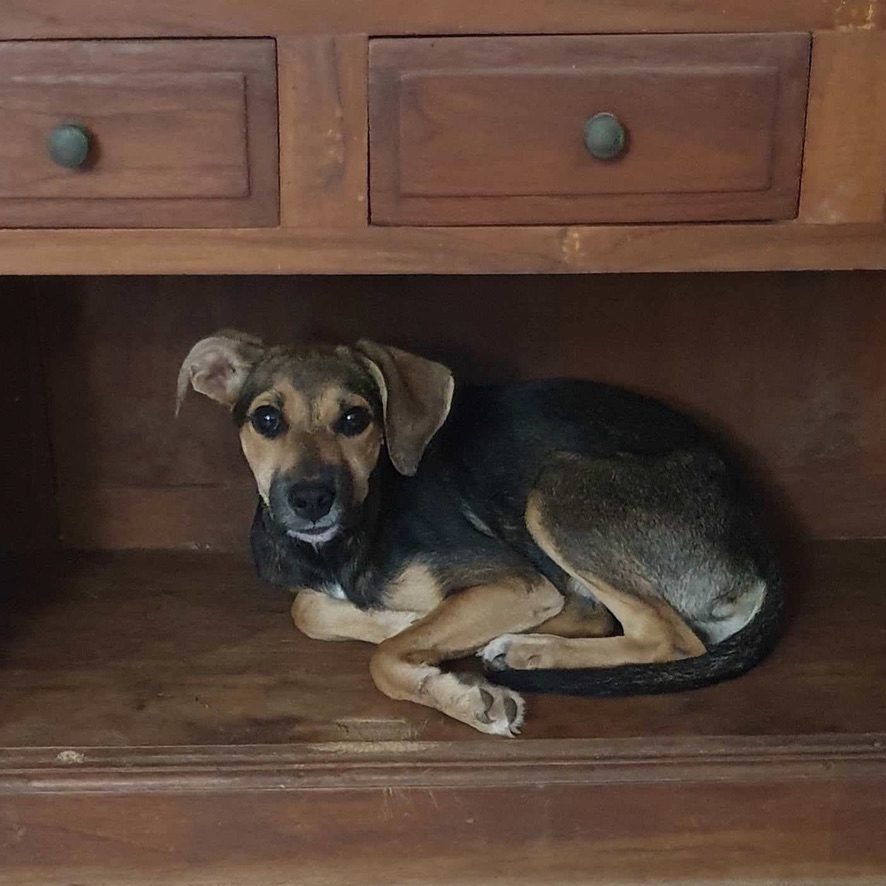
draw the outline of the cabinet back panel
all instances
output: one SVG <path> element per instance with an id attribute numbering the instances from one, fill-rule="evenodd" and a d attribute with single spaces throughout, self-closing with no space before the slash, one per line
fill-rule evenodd
<path id="1" fill-rule="evenodd" d="M 243 551 L 255 497 L 230 418 L 216 405 L 191 393 L 177 421 L 173 414 L 174 384 L 180 362 L 195 340 L 225 326 L 262 334 L 268 340 L 350 342 L 363 335 L 443 359 L 466 381 L 562 375 L 586 376 L 643 389 L 688 409 L 727 434 L 750 453 L 797 525 L 819 537 L 886 536 L 886 400 L 880 394 L 886 379 L 881 350 L 886 337 L 886 302 L 880 297 L 886 273 L 665 275 L 538 278 L 69 278 L 40 280 L 40 301 L 62 538 L 73 547 L 207 547 Z"/>

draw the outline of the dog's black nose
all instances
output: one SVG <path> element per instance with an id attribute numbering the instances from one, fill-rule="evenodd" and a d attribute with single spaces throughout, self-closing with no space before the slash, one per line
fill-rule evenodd
<path id="1" fill-rule="evenodd" d="M 335 491 L 333 485 L 320 481 L 303 481 L 293 485 L 289 492 L 289 501 L 293 510 L 299 517 L 312 521 L 316 521 L 328 514 L 333 504 L 335 497 Z"/>

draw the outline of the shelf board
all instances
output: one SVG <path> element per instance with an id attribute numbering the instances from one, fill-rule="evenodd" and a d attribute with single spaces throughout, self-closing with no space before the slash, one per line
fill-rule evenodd
<path id="1" fill-rule="evenodd" d="M 811 545 L 791 584 L 791 619 L 784 639 L 771 659 L 740 680 L 683 695 L 609 700 L 533 697 L 523 739 L 488 738 L 425 708 L 389 701 L 372 687 L 367 670 L 368 646 L 314 642 L 296 634 L 289 621 L 287 593 L 258 583 L 249 565 L 235 556 L 160 552 L 83 554 L 5 564 L 0 578 L 0 885 L 201 886 L 299 883 L 318 886 L 376 883 L 477 884 L 730 883 L 881 884 L 886 865 L 882 826 L 886 811 L 886 595 L 882 591 L 886 542 L 836 542 Z"/>
<path id="2" fill-rule="evenodd" d="M 20 562 L 4 593 L 0 655 L 0 747 L 109 747 L 225 746 L 331 742 L 501 742 L 486 738 L 430 709 L 387 699 L 373 687 L 367 670 L 370 647 L 359 643 L 323 643 L 300 636 L 290 624 L 288 592 L 258 582 L 249 563 L 233 555 L 161 552 L 65 554 L 54 560 Z M 829 736 L 841 739 L 886 731 L 886 595 L 882 591 L 886 546 L 884 542 L 827 542 L 809 546 L 790 591 L 790 621 L 784 638 L 770 659 L 741 679 L 689 693 L 629 699 L 531 698 L 524 739 L 612 740 L 654 738 Z"/>

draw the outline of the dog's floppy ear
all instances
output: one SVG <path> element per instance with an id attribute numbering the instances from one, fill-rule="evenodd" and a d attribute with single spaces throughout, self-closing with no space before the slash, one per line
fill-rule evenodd
<path id="1" fill-rule="evenodd" d="M 248 374 L 264 354 L 264 346 L 260 339 L 237 331 L 225 330 L 196 343 L 185 359 L 179 372 L 177 386 L 176 406 L 175 410 L 177 416 L 189 384 L 198 392 L 230 408 L 234 406 Z"/>
<path id="2" fill-rule="evenodd" d="M 389 457 L 397 470 L 408 477 L 415 474 L 425 448 L 447 418 L 453 397 L 454 383 L 451 371 L 443 365 L 392 347 L 382 346 L 367 340 L 360 340 L 356 346 L 357 353 L 362 356 L 380 391 L 384 412 L 385 433 Z"/>

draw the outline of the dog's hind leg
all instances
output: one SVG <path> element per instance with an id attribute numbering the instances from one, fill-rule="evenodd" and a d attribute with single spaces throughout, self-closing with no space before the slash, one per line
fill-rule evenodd
<path id="1" fill-rule="evenodd" d="M 482 732 L 508 736 L 518 734 L 524 715 L 524 701 L 516 693 L 480 679 L 470 679 L 440 670 L 441 662 L 471 654 L 504 632 L 527 630 L 555 616 L 563 608 L 564 598 L 545 578 L 514 577 L 494 584 L 472 587 L 448 597 L 422 620 L 381 644 L 372 657 L 370 668 L 375 685 L 390 698 L 410 701 L 436 709 Z"/>
<path id="2" fill-rule="evenodd" d="M 567 595 L 565 605 L 562 611 L 534 629 L 535 633 L 545 634 L 568 638 L 598 638 L 609 637 L 615 633 L 616 622 L 611 613 L 597 602 L 578 595 Z"/>
<path id="3" fill-rule="evenodd" d="M 565 633 L 556 636 L 550 631 L 557 628 L 556 621 L 550 626 L 540 625 L 539 630 L 548 633 L 504 634 L 491 642 L 482 650 L 481 657 L 493 669 L 504 667 L 517 670 L 599 668 L 630 664 L 648 664 L 690 658 L 704 653 L 706 648 L 668 603 L 660 599 L 640 600 L 630 594 L 618 590 L 587 574 L 583 578 L 621 623 L 624 635 L 596 637 L 587 634 Z"/>
<path id="4" fill-rule="evenodd" d="M 556 456 L 542 473 L 528 501 L 525 518 L 531 536 L 540 549 L 616 618 L 624 635 L 585 639 L 574 633 L 559 636 L 542 626 L 537 634 L 500 636 L 483 650 L 482 657 L 492 669 L 558 669 L 603 668 L 629 664 L 650 664 L 697 657 L 707 649 L 686 618 L 690 612 L 701 624 L 726 591 L 754 582 L 737 564 L 733 568 L 727 545 L 717 537 L 724 505 L 718 498 L 716 467 L 707 457 L 686 453 L 654 459 L 596 459 L 568 455 Z"/>

